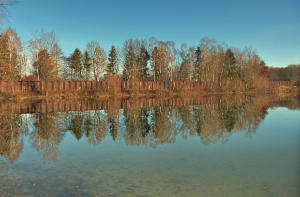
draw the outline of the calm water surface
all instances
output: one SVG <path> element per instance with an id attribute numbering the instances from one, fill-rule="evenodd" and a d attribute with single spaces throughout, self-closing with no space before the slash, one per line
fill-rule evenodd
<path id="1" fill-rule="evenodd" d="M 255 99 L 237 103 L 221 103 L 183 106 L 179 107 L 158 107 L 142 109 L 125 109 L 80 111 L 31 114 L 2 114 L 0 126 L 0 196 L 186 196 L 266 196 L 270 197 L 283 196 L 300 196 L 300 121 L 299 100 L 296 99 L 296 106 L 288 108 L 280 103 L 275 105 Z"/>

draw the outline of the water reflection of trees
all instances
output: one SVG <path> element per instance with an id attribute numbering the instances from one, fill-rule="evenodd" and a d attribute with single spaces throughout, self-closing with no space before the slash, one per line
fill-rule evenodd
<path id="1" fill-rule="evenodd" d="M 223 142 L 227 141 L 229 136 L 234 132 L 238 132 L 242 130 L 246 130 L 248 136 L 255 131 L 261 120 L 263 120 L 266 114 L 266 108 L 260 105 L 256 106 L 252 103 L 241 103 L 243 104 L 229 103 L 230 104 L 218 103 L 220 104 L 205 105 L 197 106 L 193 107 L 194 119 L 195 122 L 193 127 L 198 135 L 200 135 L 203 144 L 215 143 L 220 140 Z"/>
<path id="2" fill-rule="evenodd" d="M 145 144 L 148 140 L 149 136 L 148 135 L 150 132 L 151 126 L 149 122 L 149 113 L 147 109 L 140 109 L 130 110 L 124 109 L 124 117 L 125 131 L 124 138 L 127 143 L 131 145 L 140 144 Z"/>
<path id="3" fill-rule="evenodd" d="M 233 133 L 244 131 L 247 137 L 253 135 L 261 121 L 265 118 L 269 104 L 266 99 L 254 98 L 247 98 L 240 102 L 225 102 L 218 100 L 208 104 L 180 106 L 175 108 L 169 107 L 157 107 L 146 109 L 137 107 L 133 103 L 130 108 L 119 110 L 112 104 L 105 110 L 82 111 L 59 113 L 42 113 L 21 115 L 10 113 L 0 116 L 0 156 L 5 158 L 11 162 L 17 160 L 22 152 L 24 136 L 29 136 L 31 143 L 36 150 L 41 153 L 44 160 L 49 161 L 55 161 L 59 154 L 59 146 L 62 142 L 64 137 L 67 133 L 73 135 L 76 140 L 86 139 L 90 145 L 98 145 L 106 136 L 110 136 L 112 140 L 123 139 L 129 146 L 140 145 L 147 145 L 154 147 L 166 143 L 174 143 L 178 137 L 185 139 L 191 136 L 199 136 L 203 144 L 207 144 L 219 142 L 225 143 Z M 298 102 L 293 100 L 293 106 Z"/>
<path id="4" fill-rule="evenodd" d="M 20 155 L 23 149 L 24 144 L 23 140 L 23 136 L 27 134 L 28 133 L 27 118 L 27 117 L 23 115 L 11 114 L 9 113 L 3 116 L 0 116 L 0 156 L 2 156 L 7 159 L 12 163 L 19 158 Z"/>
<path id="5" fill-rule="evenodd" d="M 226 142 L 232 133 L 242 131 L 246 131 L 246 136 L 251 136 L 256 130 L 259 124 L 264 118 L 267 113 L 267 104 L 261 100 L 257 100 L 249 99 L 244 102 L 238 103 L 224 103 L 220 102 L 216 104 L 207 104 L 192 106 L 184 106 L 176 108 L 171 108 L 167 107 L 163 108 L 160 107 L 152 109 L 142 109 L 124 110 L 124 117 L 125 129 L 124 140 L 130 145 L 148 144 L 154 147 L 159 144 L 168 143 L 175 143 L 176 137 L 180 136 L 184 139 L 188 137 L 197 135 L 200 136 L 202 143 L 205 144 L 215 143 L 219 141 Z"/>
<path id="6" fill-rule="evenodd" d="M 47 161 L 55 161 L 57 157 L 59 154 L 58 146 L 61 142 L 63 138 L 64 134 L 62 131 L 61 124 L 60 120 L 61 122 L 62 115 L 58 113 L 40 113 L 33 115 L 33 130 L 30 135 L 30 138 L 33 146 L 37 151 L 42 153 L 43 159 Z"/>
<path id="7" fill-rule="evenodd" d="M 89 143 L 93 145 L 97 145 L 98 144 L 103 140 L 107 133 L 107 125 L 106 116 L 103 111 L 88 111 L 84 112 L 68 112 L 66 116 L 63 120 L 63 122 L 65 126 L 65 130 L 70 132 L 74 135 L 77 140 L 79 140 L 84 136 L 87 138 Z"/>

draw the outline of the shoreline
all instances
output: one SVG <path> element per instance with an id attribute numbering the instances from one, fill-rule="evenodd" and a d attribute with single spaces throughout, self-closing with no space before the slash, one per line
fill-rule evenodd
<path id="1" fill-rule="evenodd" d="M 231 103 L 252 103 L 254 100 L 259 103 L 272 102 L 281 102 L 290 99 L 294 99 L 298 100 L 300 99 L 299 95 L 284 95 L 242 94 L 227 95 L 223 94 L 205 94 L 207 95 L 189 96 L 172 96 L 132 97 L 97 97 L 99 98 L 91 97 L 83 97 L 59 99 L 60 98 L 30 98 L 19 100 L 0 102 L 0 114 L 13 113 L 20 114 L 25 113 L 48 113 L 55 112 L 76 111 L 99 110 L 105 110 L 128 109 L 152 108 L 157 107 L 177 107 L 193 105 L 210 104 L 214 105 L 216 104 L 223 103 L 228 106 Z"/>
<path id="2" fill-rule="evenodd" d="M 110 93 L 84 94 L 77 93 L 73 94 L 67 93 L 68 94 L 58 93 L 50 93 L 46 96 L 47 95 L 37 95 L 39 94 L 31 95 L 13 95 L 15 96 L 8 95 L 4 95 L 4 96 L 0 94 L 0 103 L 7 102 L 11 102 L 29 100 L 54 100 L 87 99 L 99 99 L 118 98 L 122 99 L 123 98 L 166 98 L 181 97 L 216 96 L 229 96 L 244 95 L 249 96 L 266 95 L 266 96 L 270 95 L 279 96 L 277 95 L 284 96 L 295 96 L 300 95 L 300 88 L 293 88 L 286 91 L 278 90 L 274 91 L 262 90 L 236 91 L 235 90 L 231 91 L 198 91 L 200 92 L 190 91 L 175 92 L 169 91 L 154 91 L 140 92 L 136 91 L 128 92 L 122 92 L 110 94 Z"/>

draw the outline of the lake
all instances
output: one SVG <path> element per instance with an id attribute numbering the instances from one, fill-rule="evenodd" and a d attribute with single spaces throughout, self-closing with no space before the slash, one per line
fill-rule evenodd
<path id="1" fill-rule="evenodd" d="M 110 99 L 98 101 L 32 101 L 25 103 L 2 103 L 0 117 L 0 196 L 115 196 L 231 196 L 266 196 L 270 197 L 283 196 L 296 197 L 300 195 L 300 97 L 279 98 L 256 96 L 231 97 L 213 96 L 215 97 L 163 99 L 156 98 L 146 99 Z"/>

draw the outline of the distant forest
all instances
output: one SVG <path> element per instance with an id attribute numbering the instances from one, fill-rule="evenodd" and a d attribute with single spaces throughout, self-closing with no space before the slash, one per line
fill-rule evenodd
<path id="1" fill-rule="evenodd" d="M 295 81 L 299 81 L 300 79 L 300 64 L 296 64 L 298 65 L 290 65 L 286 67 L 279 68 L 275 67 L 270 67 L 268 70 L 268 77 L 273 81 L 290 81 L 294 82 Z"/>

